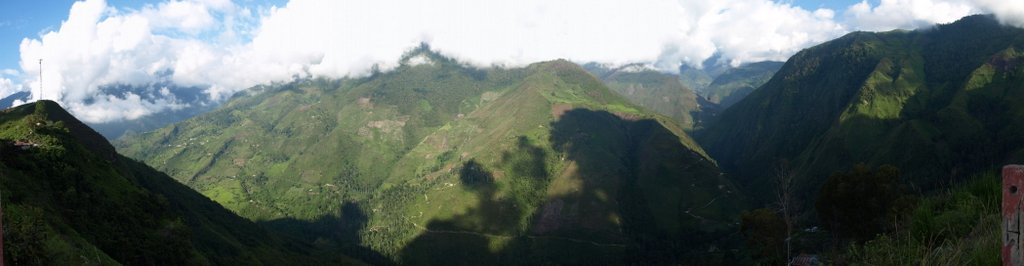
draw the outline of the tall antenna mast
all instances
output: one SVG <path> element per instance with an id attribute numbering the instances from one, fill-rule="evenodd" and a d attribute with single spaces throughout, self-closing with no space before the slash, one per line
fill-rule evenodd
<path id="1" fill-rule="evenodd" d="M 42 63 L 43 59 L 39 59 L 39 99 L 42 100 L 43 98 L 43 88 L 42 70 Z"/>

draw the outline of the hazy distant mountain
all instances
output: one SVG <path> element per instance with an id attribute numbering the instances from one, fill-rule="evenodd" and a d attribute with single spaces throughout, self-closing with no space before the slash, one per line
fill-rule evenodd
<path id="1" fill-rule="evenodd" d="M 706 121 L 712 118 L 718 110 L 717 106 L 699 98 L 695 92 L 681 83 L 677 75 L 659 72 L 642 64 L 632 64 L 610 69 L 597 64 L 590 63 L 583 66 L 587 71 L 601 79 L 610 89 L 626 98 L 631 102 L 652 111 L 671 117 L 687 131 L 702 127 Z"/>
<path id="2" fill-rule="evenodd" d="M 720 61 L 717 55 L 706 60 L 700 68 L 684 64 L 679 67 L 679 79 L 682 84 L 710 102 L 717 104 L 719 108 L 724 109 L 737 102 L 748 94 L 768 81 L 783 64 L 782 62 L 766 61 L 747 63 L 734 67 L 725 62 Z"/>
<path id="3" fill-rule="evenodd" d="M 256 220 L 287 219 L 294 221 L 267 223 L 316 243 L 357 244 L 370 247 L 402 263 L 530 264 L 535 263 L 594 264 L 619 263 L 690 263 L 721 258 L 731 250 L 735 220 L 742 206 L 740 197 L 701 149 L 670 118 L 648 112 L 627 102 L 577 65 L 564 61 L 537 63 L 525 68 L 474 69 L 422 48 L 407 55 L 398 69 L 355 79 L 301 81 L 267 88 L 234 98 L 215 110 L 149 133 L 125 137 L 117 143 L 121 151 L 143 160 L 240 214 Z"/>
<path id="4" fill-rule="evenodd" d="M 730 65 L 725 62 L 720 61 L 721 57 L 719 53 L 705 60 L 699 68 L 688 64 L 682 64 L 679 68 L 679 76 L 683 85 L 699 93 L 699 94 L 706 88 L 720 75 L 732 68 Z"/>
<path id="5" fill-rule="evenodd" d="M 175 107 L 134 119 L 100 123 L 90 123 L 91 127 L 95 128 L 99 133 L 112 140 L 118 138 L 127 132 L 144 132 L 156 129 L 191 117 L 212 110 L 220 103 L 209 100 L 202 87 L 188 87 L 176 85 L 168 81 L 142 85 L 133 85 L 117 84 L 100 87 L 100 94 L 114 97 L 125 98 L 130 94 L 138 97 L 143 101 L 155 102 L 160 101 L 173 102 Z"/>
<path id="6" fill-rule="evenodd" d="M 8 108 L 12 107 L 16 100 L 17 101 L 26 102 L 30 100 L 31 93 L 27 91 L 21 91 L 0 99 L 0 108 Z"/>
<path id="7" fill-rule="evenodd" d="M 698 92 L 703 97 L 709 101 L 718 104 L 720 109 L 726 109 L 742 99 L 769 80 L 782 66 L 784 62 L 765 61 L 741 65 L 741 66 L 729 69 L 714 78 L 712 82 Z"/>

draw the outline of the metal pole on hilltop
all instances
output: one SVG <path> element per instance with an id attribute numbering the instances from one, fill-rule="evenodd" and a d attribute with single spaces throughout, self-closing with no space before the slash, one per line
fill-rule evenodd
<path id="1" fill-rule="evenodd" d="M 39 100 L 42 100 L 43 98 L 43 89 L 42 68 L 42 63 L 43 59 L 39 59 Z"/>

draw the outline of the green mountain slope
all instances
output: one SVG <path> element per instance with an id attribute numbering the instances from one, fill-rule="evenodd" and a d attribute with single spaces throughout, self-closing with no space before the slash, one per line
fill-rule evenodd
<path id="1" fill-rule="evenodd" d="M 681 66 L 679 75 L 669 74 L 646 68 L 640 64 L 631 64 L 616 68 L 612 68 L 596 63 L 583 64 L 584 69 L 604 81 L 605 85 L 631 102 L 654 112 L 671 117 L 688 132 L 701 130 L 715 120 L 719 112 L 735 103 L 766 82 L 784 63 L 766 61 L 742 65 L 735 68 L 720 64 L 708 64 L 708 69 L 698 69 Z"/>
<path id="2" fill-rule="evenodd" d="M 1024 30 L 1000 25 L 992 16 L 970 16 L 951 24 L 910 32 L 854 33 L 803 51 L 792 57 L 769 82 L 721 114 L 719 122 L 700 134 L 699 139 L 712 156 L 750 192 L 764 191 L 772 186 L 770 176 L 781 160 L 789 160 L 799 175 L 797 185 L 804 195 L 814 194 L 830 172 L 862 162 L 872 165 L 891 164 L 898 166 L 911 184 L 925 189 L 978 172 L 993 166 L 1024 159 L 1024 135 L 1020 134 L 1024 120 L 1024 110 L 1019 103 L 1024 101 L 1024 68 L 1020 67 L 1024 45 Z"/>
<path id="3" fill-rule="evenodd" d="M 152 168 L 119 155 L 103 137 L 76 119 L 54 102 L 42 101 L 4 110 L 0 115 L 0 187 L 2 194 L 5 263 L 58 265 L 75 264 L 305 264 L 354 262 L 338 256 L 325 257 L 321 260 L 312 260 L 313 248 L 297 241 L 281 238 L 236 215 Z M 15 147 L 14 140 L 31 144 Z"/>
<path id="4" fill-rule="evenodd" d="M 403 263 L 521 263 L 542 261 L 560 263 L 604 263 L 645 258 L 651 262 L 668 262 L 708 254 L 709 246 L 724 246 L 742 200 L 705 154 L 669 117 L 651 114 L 627 102 L 574 63 L 563 61 L 545 62 L 518 69 L 473 69 L 422 48 L 409 53 L 396 70 L 356 79 L 303 81 L 264 88 L 259 92 L 236 97 L 217 110 L 153 132 L 122 138 L 118 149 L 159 168 L 238 213 L 299 235 L 314 243 L 367 246 Z M 727 254 L 720 248 L 710 254 Z"/>
<path id="5" fill-rule="evenodd" d="M 659 72 L 655 70 L 645 68 L 639 64 L 633 64 L 613 69 L 607 69 L 595 64 L 588 64 L 586 69 L 599 78 L 613 91 L 621 95 L 633 103 L 658 113 L 671 117 L 687 131 L 702 127 L 705 120 L 712 118 L 717 110 L 716 106 L 700 99 L 695 92 L 681 83 L 678 76 Z"/>
<path id="6" fill-rule="evenodd" d="M 682 64 L 679 68 L 679 77 L 683 85 L 696 91 L 699 93 L 703 92 L 716 78 L 731 69 L 731 65 L 721 61 L 721 54 L 717 54 L 701 63 L 701 67 L 695 67 L 688 64 Z"/>
<path id="7" fill-rule="evenodd" d="M 725 109 L 731 106 L 748 95 L 756 89 L 767 82 L 782 66 L 784 62 L 764 61 L 749 64 L 745 64 L 735 68 L 731 68 L 716 77 L 705 87 L 698 91 L 700 95 L 706 98 L 711 102 L 718 104 L 720 109 Z"/>

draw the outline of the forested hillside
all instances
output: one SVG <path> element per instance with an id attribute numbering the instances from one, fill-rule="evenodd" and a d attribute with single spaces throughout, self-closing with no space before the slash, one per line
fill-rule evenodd
<path id="1" fill-rule="evenodd" d="M 358 263 L 341 255 L 318 252 L 312 246 L 272 233 L 224 208 L 148 166 L 117 154 L 112 146 L 100 135 L 76 119 L 54 102 L 40 101 L 4 110 L 0 115 L 0 185 L 2 191 L 5 264 L 21 265 L 126 264 L 285 264 Z"/>
<path id="2" fill-rule="evenodd" d="M 1024 101 L 1024 68 L 1020 67 L 1024 45 L 1024 30 L 1002 25 L 990 16 L 977 15 L 964 18 L 954 23 L 915 31 L 896 31 L 880 33 L 857 32 L 803 51 L 793 56 L 767 84 L 722 113 L 719 122 L 700 134 L 698 138 L 711 155 L 750 193 L 761 195 L 773 187 L 772 170 L 784 164 L 796 173 L 798 191 L 803 199 L 813 199 L 829 173 L 850 167 L 861 162 L 873 165 L 891 164 L 901 168 L 905 182 L 919 189 L 929 190 L 1006 163 L 1024 160 L 1024 135 L 1017 133 L 1024 129 L 1024 107 L 1017 103 Z"/>
<path id="3" fill-rule="evenodd" d="M 408 53 L 398 69 L 361 78 L 303 81 L 268 87 L 234 98 L 219 109 L 157 131 L 123 138 L 118 145 L 121 151 L 154 166 L 240 214 L 323 245 L 367 246 L 401 263 L 599 263 L 637 261 L 671 264 L 694 259 L 717 260 L 736 255 L 735 219 L 743 205 L 742 197 L 698 146 L 670 118 L 648 112 L 627 102 L 577 65 L 566 61 L 545 62 L 514 69 L 468 67 L 423 48 Z"/>

